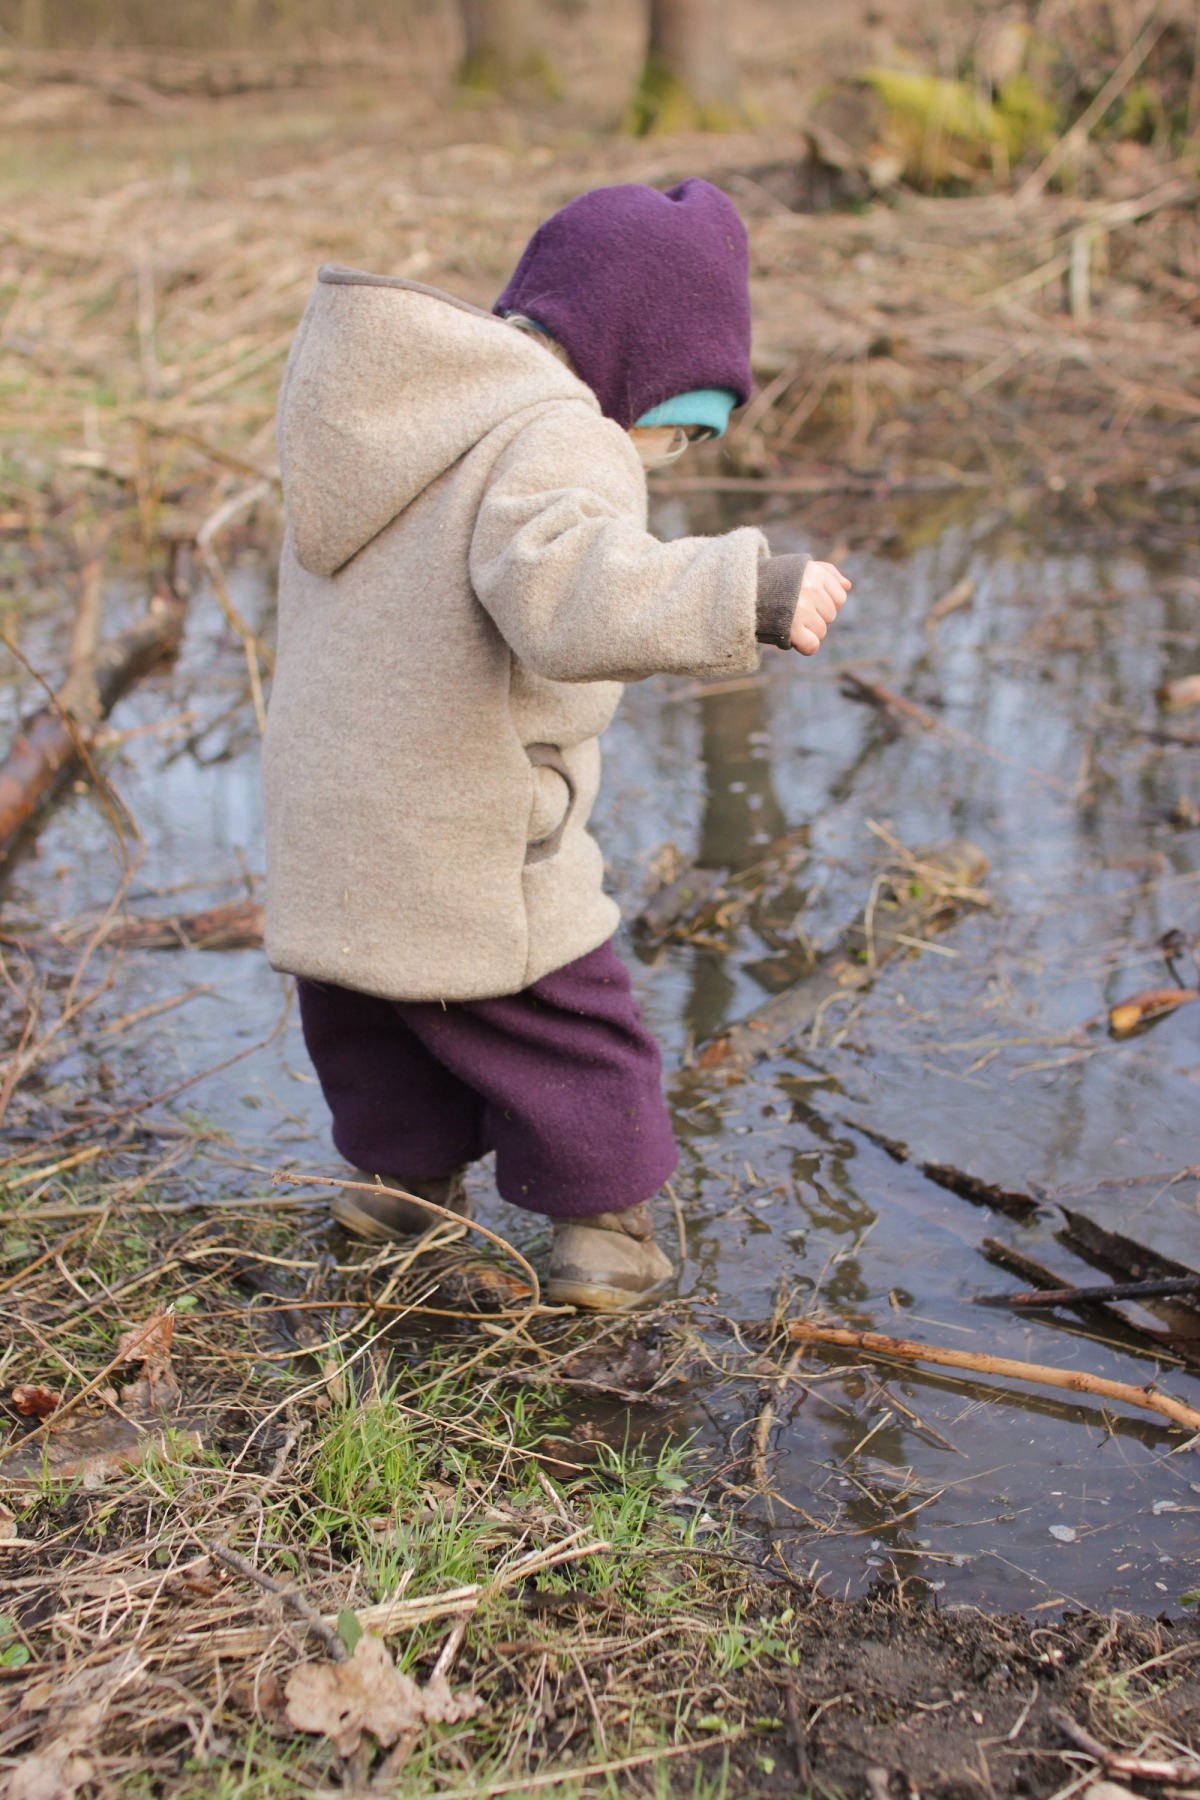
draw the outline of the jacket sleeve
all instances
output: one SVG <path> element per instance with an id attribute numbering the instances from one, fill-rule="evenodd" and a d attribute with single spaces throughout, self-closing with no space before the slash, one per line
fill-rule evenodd
<path id="1" fill-rule="evenodd" d="M 518 433 L 498 458 L 479 508 L 470 546 L 470 577 L 476 595 L 515 654 L 536 674 L 559 681 L 635 680 L 657 673 L 732 675 L 752 672 L 758 665 L 757 616 L 758 566 L 769 550 L 761 532 L 745 527 L 715 538 L 685 537 L 662 543 L 646 531 L 645 478 L 635 450 L 620 427 L 583 405 L 546 408 Z"/>

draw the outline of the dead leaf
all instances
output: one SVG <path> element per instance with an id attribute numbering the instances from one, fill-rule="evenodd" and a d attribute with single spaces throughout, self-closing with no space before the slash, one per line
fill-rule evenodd
<path id="1" fill-rule="evenodd" d="M 633 922 L 632 929 L 636 947 L 643 956 L 672 938 L 683 935 L 698 924 L 708 908 L 719 898 L 726 871 L 691 867 L 660 888 L 651 896 Z"/>
<path id="2" fill-rule="evenodd" d="M 52 1684 L 37 1684 L 51 1704 L 40 1742 L 12 1773 L 6 1800 L 71 1800 L 81 1787 L 94 1779 L 97 1770 L 89 1752 L 94 1746 L 113 1699 L 123 1689 L 140 1687 L 146 1670 L 137 1652 L 131 1648 L 105 1665 L 86 1667 L 64 1680 L 61 1675 Z M 22 1713 L 41 1709 L 29 1705 L 30 1691 L 19 1704 Z"/>
<path id="3" fill-rule="evenodd" d="M 283 1694 L 277 1678 L 270 1670 L 261 1670 L 255 1678 L 246 1678 L 233 1682 L 228 1691 L 228 1699 L 240 1711 L 252 1717 L 263 1719 L 272 1717 L 279 1709 L 283 1700 Z"/>
<path id="4" fill-rule="evenodd" d="M 10 1543 L 18 1539 L 19 1533 L 15 1515 L 4 1505 L 0 1503 L 0 1543 Z"/>
<path id="5" fill-rule="evenodd" d="M 82 1750 L 79 1737 L 73 1729 L 25 1759 L 14 1772 L 8 1791 L 8 1800 L 70 1800 L 95 1774 L 94 1764 Z M 94 1707 L 80 1710 L 99 1715 L 102 1709 Z"/>
<path id="6" fill-rule="evenodd" d="M 1140 1032 L 1183 1005 L 1200 999 L 1200 988 L 1167 988 L 1142 991 L 1113 1006 L 1109 1014 L 1109 1031 L 1114 1038 L 1123 1038 Z"/>
<path id="7" fill-rule="evenodd" d="M 12 1403 L 21 1416 L 45 1420 L 58 1408 L 61 1395 L 41 1384 L 27 1384 L 14 1387 L 11 1395 Z"/>
<path id="8" fill-rule="evenodd" d="M 1200 674 L 1195 674 L 1162 683 L 1155 694 L 1159 704 L 1167 708 L 1180 709 L 1200 705 Z"/>
<path id="9" fill-rule="evenodd" d="M 525 1304 L 531 1297 L 531 1289 L 527 1280 L 482 1262 L 462 1263 L 446 1273 L 439 1285 L 438 1297 L 452 1305 L 465 1308 L 500 1309 Z"/>
<path id="10" fill-rule="evenodd" d="M 358 1641 L 351 1657 L 342 1664 L 308 1662 L 292 1670 L 286 1683 L 287 1717 L 296 1730 L 325 1734 L 343 1757 L 353 1755 L 367 1731 L 384 1747 L 394 1744 L 401 1734 L 427 1723 L 455 1723 L 478 1712 L 481 1702 L 473 1696 L 454 1697 L 444 1677 L 435 1677 L 423 1688 L 397 1669 L 382 1639 L 366 1633 Z"/>
<path id="11" fill-rule="evenodd" d="M 181 1597 L 192 1596 L 210 1598 L 220 1591 L 221 1582 L 213 1578 L 213 1560 L 206 1554 L 195 1558 L 175 1571 L 165 1582 L 165 1591 Z"/>
<path id="12" fill-rule="evenodd" d="M 175 1322 L 172 1308 L 154 1314 L 140 1325 L 123 1334 L 117 1343 L 120 1360 L 142 1364 L 142 1375 L 121 1389 L 121 1402 L 124 1410 L 136 1414 L 164 1413 L 176 1411 L 181 1395 L 171 1366 L 170 1349 Z"/>
<path id="13" fill-rule="evenodd" d="M 169 1309 L 151 1315 L 149 1319 L 121 1335 L 118 1341 L 117 1353 L 119 1361 L 144 1363 L 159 1358 L 168 1359 L 174 1326 L 174 1312 Z"/>

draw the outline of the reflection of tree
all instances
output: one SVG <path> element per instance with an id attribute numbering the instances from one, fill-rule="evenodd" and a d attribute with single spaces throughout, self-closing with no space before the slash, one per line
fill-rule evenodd
<path id="1" fill-rule="evenodd" d="M 757 683 L 728 692 L 701 697 L 702 755 L 706 773 L 705 800 L 697 861 L 701 867 L 727 868 L 734 872 L 757 861 L 764 846 L 782 834 L 787 826 L 783 809 L 773 789 L 771 762 L 767 751 L 768 721 L 765 690 Z"/>
<path id="2" fill-rule="evenodd" d="M 706 695 L 700 699 L 705 792 L 697 865 L 736 873 L 758 861 L 765 846 L 782 834 L 787 826 L 783 810 L 773 788 L 771 763 L 767 752 L 768 718 L 764 688 L 757 684 L 731 691 Z M 725 1024 L 735 991 L 722 952 L 697 946 L 693 954 L 692 987 L 685 1018 L 695 1042 L 703 1042 Z"/>

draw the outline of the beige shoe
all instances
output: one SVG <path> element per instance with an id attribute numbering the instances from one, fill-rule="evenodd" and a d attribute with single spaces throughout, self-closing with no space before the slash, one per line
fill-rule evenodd
<path id="1" fill-rule="evenodd" d="M 378 1179 L 383 1185 L 369 1192 L 357 1187 L 345 1187 L 330 1203 L 331 1216 L 346 1230 L 371 1242 L 382 1243 L 410 1238 L 441 1222 L 441 1215 L 429 1211 L 418 1203 L 421 1198 L 453 1211 L 465 1220 L 473 1217 L 473 1206 L 465 1188 L 464 1171 L 460 1170 L 446 1177 L 415 1180 L 406 1180 L 398 1176 L 381 1175 Z M 374 1181 L 376 1177 L 366 1172 L 357 1172 L 362 1182 Z"/>
<path id="2" fill-rule="evenodd" d="M 617 1313 L 635 1308 L 664 1287 L 675 1276 L 675 1267 L 654 1242 L 648 1206 L 644 1204 L 618 1212 L 603 1213 L 578 1220 L 553 1221 L 553 1243 L 545 1294 L 548 1303 Z"/>

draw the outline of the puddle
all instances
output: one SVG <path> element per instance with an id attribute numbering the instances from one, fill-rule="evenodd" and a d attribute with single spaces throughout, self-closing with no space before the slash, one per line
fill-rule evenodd
<path id="1" fill-rule="evenodd" d="M 813 1301 L 848 1324 L 1146 1383 L 1157 1368 L 1100 1322 L 981 1313 L 969 1296 L 1014 1285 L 979 1249 L 989 1233 L 1063 1268 L 1051 1215 L 1027 1225 L 994 1218 L 894 1161 L 854 1128 L 857 1120 L 998 1185 L 1052 1191 L 1200 1163 L 1200 1008 L 1184 1007 L 1144 1036 L 1115 1044 L 1096 1026 L 1113 1000 L 1170 982 L 1157 939 L 1200 929 L 1200 833 L 1169 822 L 1181 796 L 1200 798 L 1197 752 L 1161 746 L 1131 728 L 1187 730 L 1189 714 L 1156 714 L 1158 684 L 1200 670 L 1200 589 L 1179 564 L 1135 555 L 1050 553 L 988 522 L 956 525 L 906 556 L 852 555 L 853 603 L 829 648 L 812 664 L 770 653 L 759 680 L 706 693 L 681 680 L 632 688 L 607 742 L 605 787 L 596 817 L 614 888 L 631 917 L 666 841 L 707 866 L 744 871 L 787 832 L 798 853 L 770 903 L 705 943 L 674 945 L 646 965 L 624 944 L 647 1015 L 665 1046 L 684 1159 L 676 1185 L 687 1224 L 688 1260 L 681 1288 L 707 1326 L 714 1367 L 670 1417 L 673 1430 L 698 1433 L 736 1489 L 764 1394 L 735 1328 Z M 751 1504 L 792 1569 L 823 1569 L 832 1591 L 860 1592 L 892 1568 L 952 1603 L 1008 1608 L 1073 1604 L 1158 1612 L 1200 1584 L 1200 1466 L 1149 1418 L 1082 1407 L 1039 1389 L 993 1395 L 935 1374 L 809 1354 L 779 1397 L 767 1457 L 776 1497 Z M 197 597 L 181 662 L 129 696 L 112 721 L 127 737 L 107 764 L 144 840 L 133 889 L 139 910 L 161 913 L 238 895 L 261 866 L 256 736 L 241 650 L 204 594 Z M 99 1037 L 101 1079 L 113 1092 L 163 1092 L 242 1051 L 252 1053 L 169 1103 L 226 1129 L 246 1162 L 331 1165 L 324 1113 L 293 1015 L 265 1048 L 287 1005 L 287 986 L 254 952 L 127 953 L 118 983 L 91 1012 L 96 1025 L 192 992 L 178 1007 Z M 694 1046 L 761 1003 L 787 978 L 790 931 L 824 945 L 861 909 L 883 854 L 871 820 L 910 846 L 964 836 L 987 852 L 992 909 L 967 916 L 930 949 L 890 963 L 872 990 L 828 1009 L 816 1041 L 761 1064 L 738 1086 L 700 1085 L 685 1067 Z M 108 902 L 117 875 L 107 823 L 92 794 L 72 793 L 9 881 L 3 929 L 40 927 Z M 939 723 L 900 732 L 838 688 L 848 666 L 918 701 Z M 1200 1183 L 1179 1183 L 1164 1253 L 1196 1266 Z M 528 1251 L 544 1246 L 544 1226 L 486 1199 L 482 1216 Z M 73 1054 L 43 1071 L 44 1094 L 97 1079 L 96 1057 Z M 243 566 L 234 600 L 269 632 L 269 581 Z M 48 610 L 22 641 L 46 667 L 62 656 Z M 767 525 L 778 550 L 803 546 L 802 523 L 782 515 Z M 1163 1388 L 1200 1406 L 1200 1377 L 1167 1368 Z M 932 603 L 970 578 L 973 598 L 930 626 Z M 687 529 L 687 512 L 666 500 L 657 523 L 667 535 Z M 1155 1190 L 1131 1189 L 1131 1216 Z"/>

